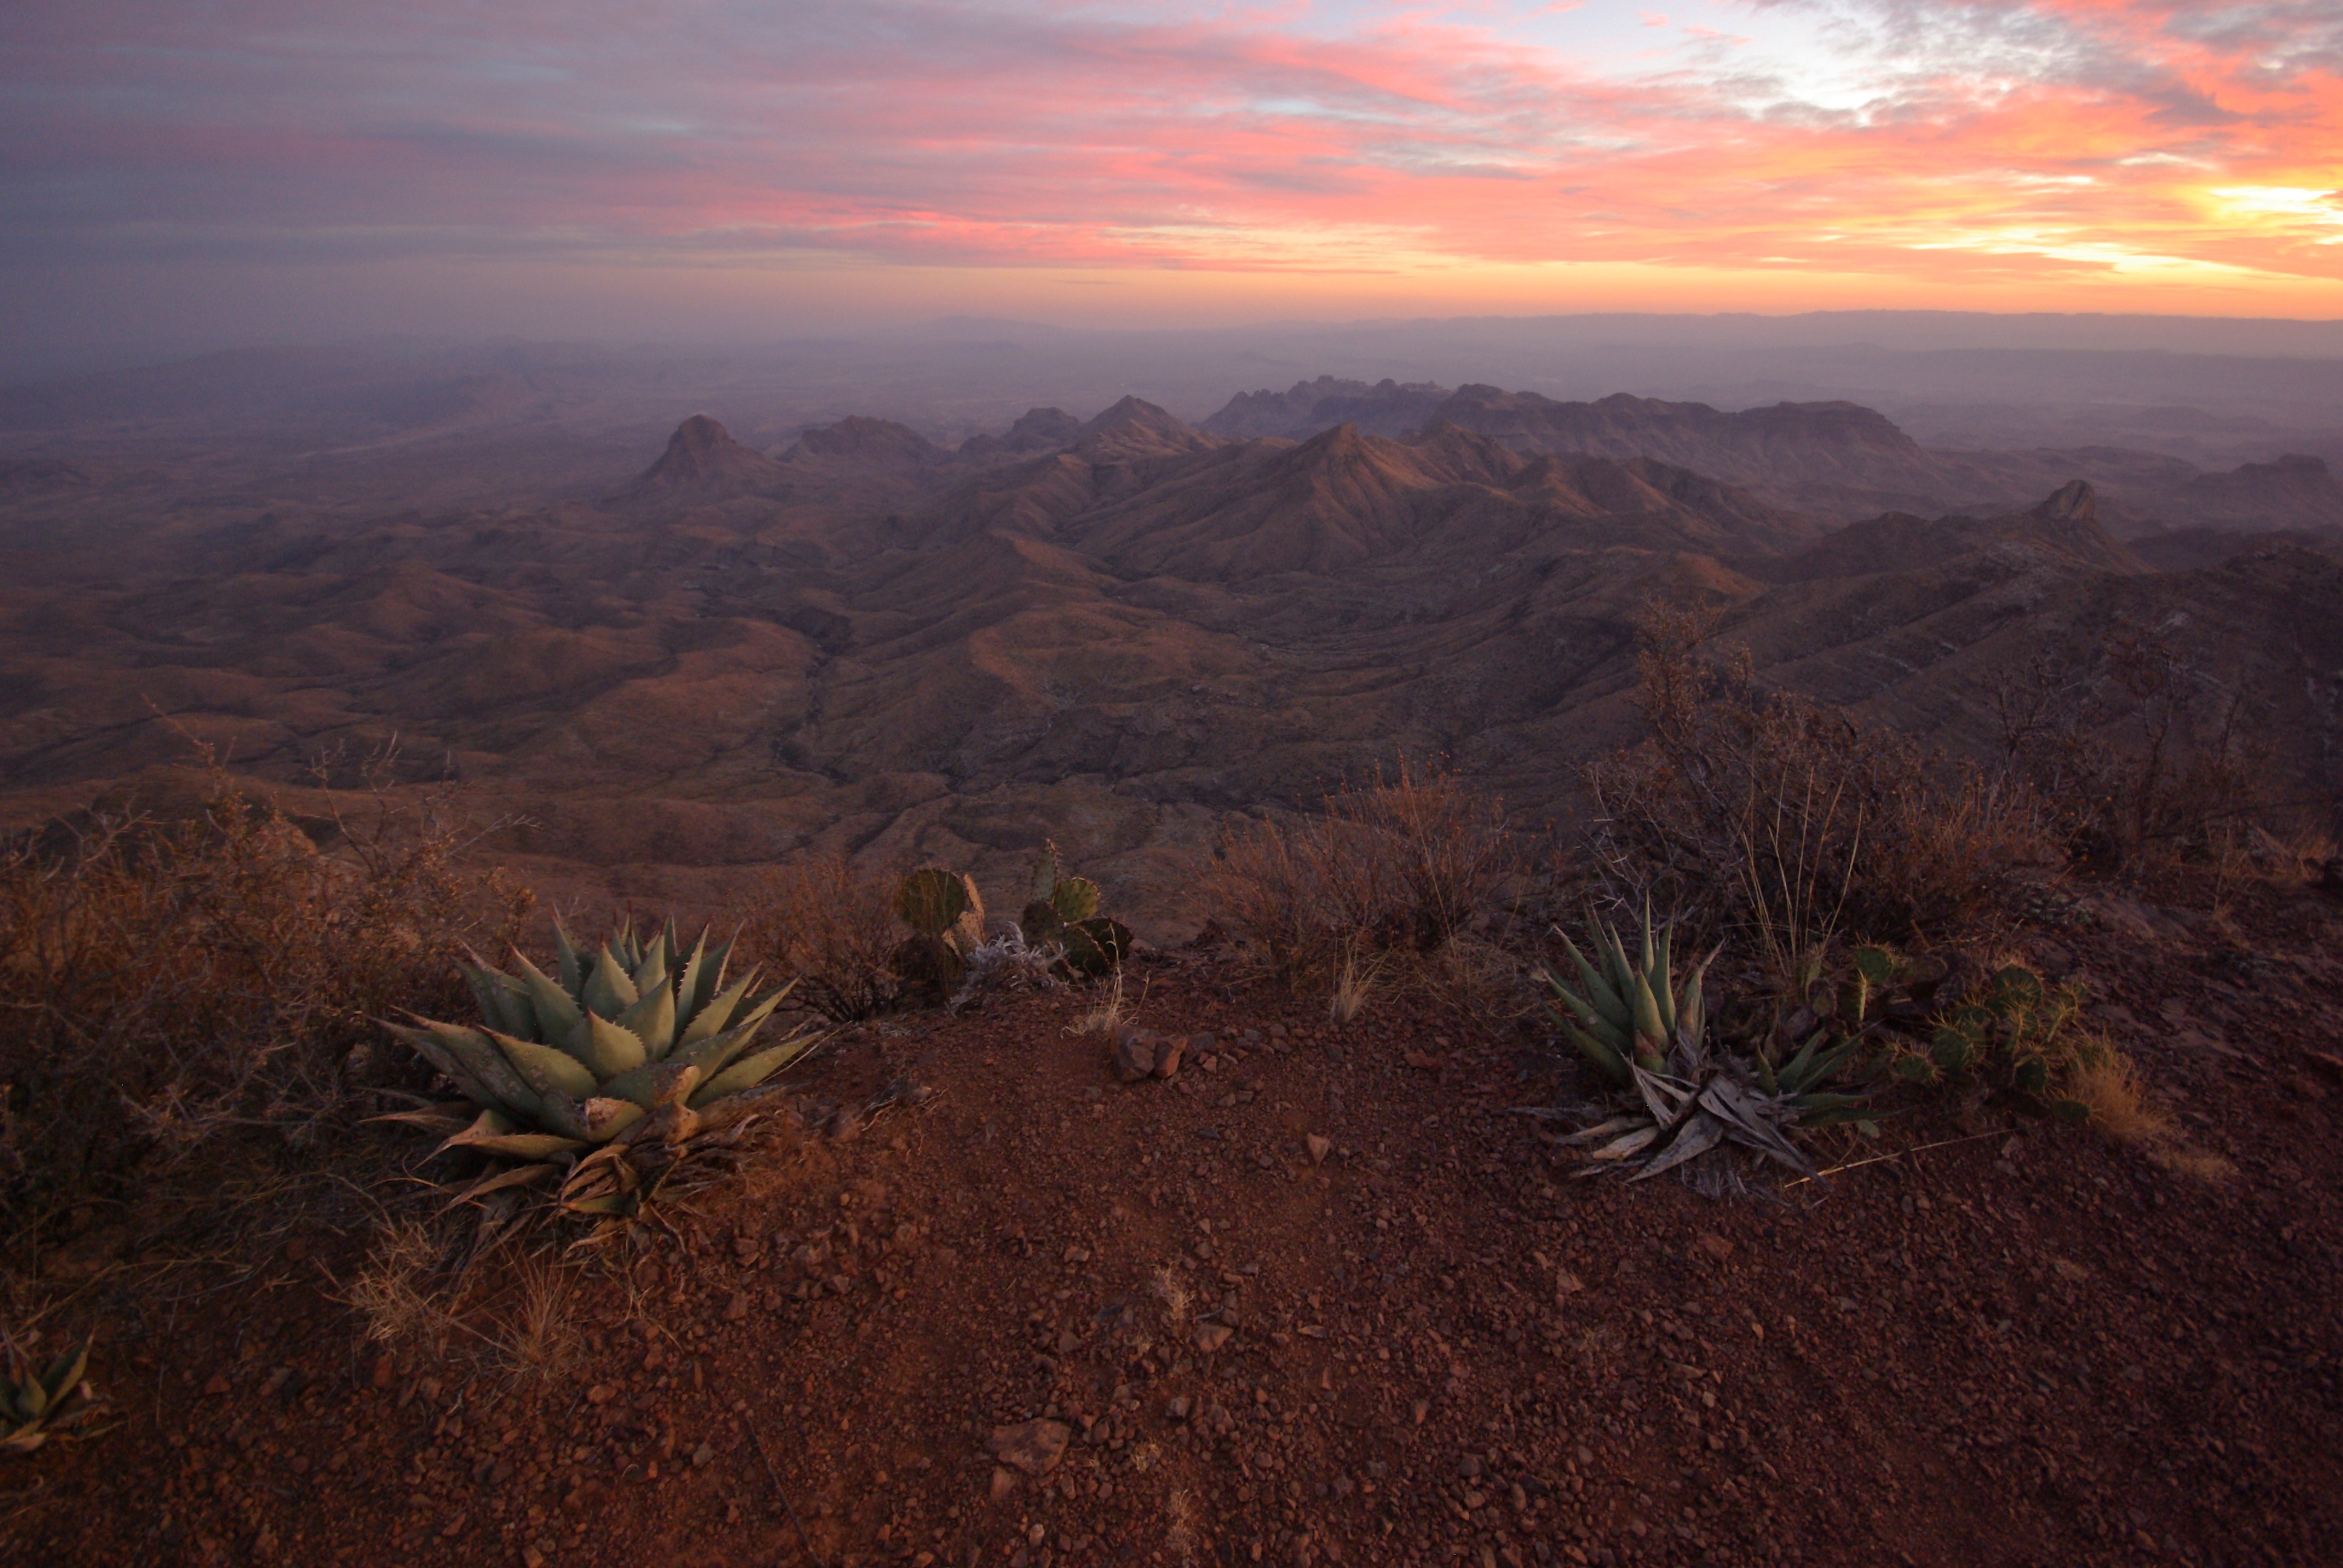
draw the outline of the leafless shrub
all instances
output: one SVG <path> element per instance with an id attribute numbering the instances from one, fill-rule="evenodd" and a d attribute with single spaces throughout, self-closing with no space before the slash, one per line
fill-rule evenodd
<path id="1" fill-rule="evenodd" d="M 2217 679 L 2205 658 L 2162 630 L 2120 625 L 2102 640 L 2098 659 L 2087 668 L 2046 655 L 1996 678 L 1986 696 L 1999 729 L 1999 772 L 2031 787 L 2039 799 L 2056 805 L 2059 828 L 2081 852 L 2113 861 L 2174 854 L 2218 857 L 2273 814 L 2308 806 L 2334 809 L 2337 800 L 2279 801 L 2269 788 L 2271 745 L 2246 693 Z"/>
<path id="2" fill-rule="evenodd" d="M 1842 929 L 1896 940 L 1988 921 L 2017 869 L 2053 857 L 2041 800 L 2027 784 L 1931 751 L 1896 732 L 1864 727 L 1838 709 L 1758 687 L 1744 655 L 1710 661 L 1697 648 L 1708 625 L 1698 617 L 1656 608 L 1644 618 L 1640 701 L 1652 730 L 1647 739 L 1590 765 L 1585 776 L 1598 804 L 1592 840 L 1600 865 L 1620 890 L 1704 921 L 1747 930 L 1785 984 L 1809 984 L 1820 952 Z"/>
<path id="3" fill-rule="evenodd" d="M 882 879 L 859 872 L 841 857 L 814 858 L 775 869 L 765 879 L 740 935 L 743 955 L 797 982 L 791 1000 L 834 1022 L 858 1021 L 896 1010 L 905 1001 L 904 986 L 890 960 L 904 934 L 893 910 L 890 885 Z"/>
<path id="4" fill-rule="evenodd" d="M 415 1065 L 387 1050 L 377 1019 L 407 1008 L 446 1014 L 464 1005 L 455 965 L 469 943 L 492 945 L 515 936 L 533 900 L 498 875 L 464 872 L 457 862 L 467 841 L 435 801 L 401 809 L 379 794 L 364 823 L 339 821 L 326 848 L 273 805 L 252 801 L 215 773 L 210 805 L 185 821 L 106 815 L 19 839 L 0 851 L 0 1209 L 19 1227 L 92 1197 L 152 1195 L 194 1151 L 223 1143 L 324 1150 L 355 1120 L 367 1085 L 413 1072 Z"/>
<path id="5" fill-rule="evenodd" d="M 1447 774 L 1420 779 L 1404 769 L 1395 778 L 1327 796 L 1322 812 L 1287 827 L 1265 820 L 1227 836 L 1208 878 L 1207 896 L 1223 923 L 1248 940 L 1273 970 L 1290 978 L 1332 977 L 1373 953 L 1396 960 L 1437 953 L 1492 904 L 1523 863 L 1521 847 L 1504 825 L 1501 802 L 1475 795 Z"/>

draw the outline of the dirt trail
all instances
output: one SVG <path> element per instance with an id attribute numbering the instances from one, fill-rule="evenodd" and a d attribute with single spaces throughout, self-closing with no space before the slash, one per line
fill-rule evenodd
<path id="1" fill-rule="evenodd" d="M 126 1422 L 100 1442 L 14 1464 L 0 1548 L 12 1562 L 109 1563 L 2321 1563 L 2343 1559 L 2336 1090 L 2308 1053 L 2343 1051 L 2332 907 L 2271 893 L 2242 912 L 2257 958 L 2217 941 L 2154 949 L 2103 920 L 2036 953 L 2121 998 L 2149 1075 L 2183 1101 L 2195 1147 L 2235 1164 L 2235 1180 L 2208 1184 L 2087 1133 L 1922 1109 L 1849 1153 L 1908 1152 L 1771 1196 L 1713 1201 L 1673 1182 L 1578 1181 L 1522 1117 L 1546 1059 L 1408 1004 L 1315 1029 L 1297 1001 L 1202 955 L 1149 964 L 1142 1022 L 1217 1035 L 1172 1081 L 1117 1082 L 1103 1045 L 1066 1027 L 1094 998 L 1047 994 L 856 1031 L 802 1077 L 803 1131 L 779 1124 L 743 1178 L 709 1194 L 619 1281 L 590 1280 L 571 1306 L 588 1338 L 551 1379 L 511 1384 L 365 1348 L 326 1282 L 357 1260 L 326 1234 L 190 1321 L 107 1325 Z M 996 1462 L 994 1433 L 1030 1422 L 1063 1423 L 1064 1455 L 1039 1476 Z M 893 1086 L 922 1091 L 870 1118 L 837 1117 Z"/>

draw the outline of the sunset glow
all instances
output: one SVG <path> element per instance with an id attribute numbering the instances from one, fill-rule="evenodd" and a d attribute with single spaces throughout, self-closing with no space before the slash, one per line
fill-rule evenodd
<path id="1" fill-rule="evenodd" d="M 2326 0 L 2235 5 L 2157 0 L 1749 0 L 1169 5 L 1131 0 L 886 0 L 846 5 L 605 0 L 511 4 L 120 0 L 21 10 L 0 53 L 7 227 L 0 263 L 18 275 L 196 297 L 208 286 L 320 303 L 337 277 L 440 304 L 460 297 L 581 321 L 644 286 L 706 310 L 1011 310 L 1071 318 L 1126 312 L 1170 319 L 1366 310 L 1793 309 L 1835 304 L 2343 315 L 2343 9 Z"/>

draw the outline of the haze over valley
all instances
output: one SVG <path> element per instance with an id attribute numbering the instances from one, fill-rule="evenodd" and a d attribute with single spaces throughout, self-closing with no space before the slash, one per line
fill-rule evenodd
<path id="1" fill-rule="evenodd" d="M 522 343 L 248 350 L 12 386 L 0 395 L 0 529 L 8 564 L 0 760 L 9 821 L 29 827 L 91 799 L 184 796 L 195 740 L 253 778 L 296 788 L 392 745 L 407 788 L 455 780 L 481 820 L 518 818 L 486 844 L 574 895 L 709 904 L 777 859 L 835 849 L 878 867 L 932 859 L 997 876 L 1052 832 L 1114 890 L 1180 925 L 1185 867 L 1238 816 L 1305 808 L 1341 781 L 1439 759 L 1538 821 L 1580 809 L 1579 766 L 1633 734 L 1634 621 L 1652 601 L 1718 611 L 1717 646 L 1746 646 L 1762 678 L 1975 756 L 1994 749 L 1996 684 L 2048 660 L 2091 689 L 2117 628 L 2168 630 L 2216 689 L 2248 699 L 2288 793 L 2316 797 L 2338 765 L 2343 591 L 2343 362 L 2313 330 L 2179 321 L 2154 352 L 2108 348 L 2088 318 L 1968 321 L 1955 349 L 1943 317 L 1564 318 L 1148 336 L 948 323 L 927 335 L 717 354 Z"/>

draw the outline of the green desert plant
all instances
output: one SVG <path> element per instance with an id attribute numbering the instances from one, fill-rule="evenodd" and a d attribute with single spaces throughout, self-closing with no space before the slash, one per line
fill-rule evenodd
<path id="1" fill-rule="evenodd" d="M 557 974 L 549 978 L 515 949 L 518 976 L 475 964 L 462 970 L 479 1005 L 484 1026 L 474 1028 L 417 1018 L 415 1027 L 388 1026 L 456 1084 L 466 1103 L 400 1113 L 396 1119 L 450 1132 L 441 1148 L 470 1150 L 507 1163 L 465 1190 L 467 1198 L 560 1178 L 560 1204 L 575 1213 L 606 1216 L 631 1215 L 649 1193 L 643 1178 L 669 1167 L 694 1138 L 737 1120 L 739 1107 L 719 1107 L 803 1054 L 816 1038 L 805 1029 L 752 1053 L 749 1049 L 789 988 L 749 1000 L 758 972 L 725 984 L 729 942 L 710 950 L 704 933 L 686 957 L 670 922 L 646 944 L 628 925 L 592 952 L 580 950 L 557 925 Z"/>
<path id="2" fill-rule="evenodd" d="M 1099 977 L 1116 970 L 1131 949 L 1131 931 L 1119 921 L 1098 914 L 1101 896 L 1098 885 L 1088 879 L 1065 875 L 1054 841 L 1047 843 L 1034 865 L 1028 901 L 1018 922 L 1025 941 L 1033 947 L 1054 946 L 1063 950 L 1063 966 L 1076 976 Z"/>
<path id="3" fill-rule="evenodd" d="M 1703 980 L 1719 948 L 1695 964 L 1680 983 L 1673 978 L 1673 928 L 1654 931 L 1647 904 L 1639 951 L 1634 957 L 1615 929 L 1590 914 L 1586 935 L 1600 961 L 1591 960 L 1557 929 L 1582 984 L 1574 990 L 1549 970 L 1544 979 L 1574 1018 L 1556 1020 L 1610 1090 L 1615 1113 L 1602 1116 L 1599 1106 L 1531 1110 L 1530 1115 L 1581 1119 L 1593 1108 L 1598 1119 L 1563 1139 L 1564 1144 L 1592 1144 L 1590 1171 L 1626 1168 L 1637 1181 L 1685 1164 L 1727 1144 L 1738 1145 L 1807 1175 L 1815 1169 L 1790 1140 L 1793 1129 L 1861 1119 L 1867 1089 L 1836 1093 L 1823 1087 L 1850 1066 L 1861 1036 L 1829 1043 L 1827 1030 L 1818 1030 L 1786 1063 L 1711 1052 Z"/>
<path id="4" fill-rule="evenodd" d="M 11 1347 L 9 1376 L 0 1382 L 0 1454 L 14 1455 L 27 1453 L 43 1445 L 52 1436 L 75 1432 L 102 1413 L 103 1402 L 96 1399 L 85 1381 L 90 1347 L 86 1341 L 79 1351 L 59 1357 L 45 1371 L 38 1371 Z"/>
<path id="5" fill-rule="evenodd" d="M 2082 1000 L 2075 987 L 2048 989 L 2030 969 L 2011 964 L 1997 970 L 1971 999 L 1939 1014 L 1925 1049 L 1905 1053 L 1894 1065 L 1897 1076 L 1926 1088 L 1966 1082 L 1980 1084 L 2021 1112 L 2079 1122 L 2089 1117 L 2085 1102 L 2057 1091 L 2074 1070 L 2090 1065 L 2091 1044 L 2073 1028 Z"/>
<path id="6" fill-rule="evenodd" d="M 908 873 L 898 886 L 894 901 L 896 914 L 915 933 L 897 945 L 890 965 L 909 983 L 949 993 L 964 982 L 969 955 L 984 943 L 986 917 L 982 898 L 971 877 L 930 865 Z"/>

